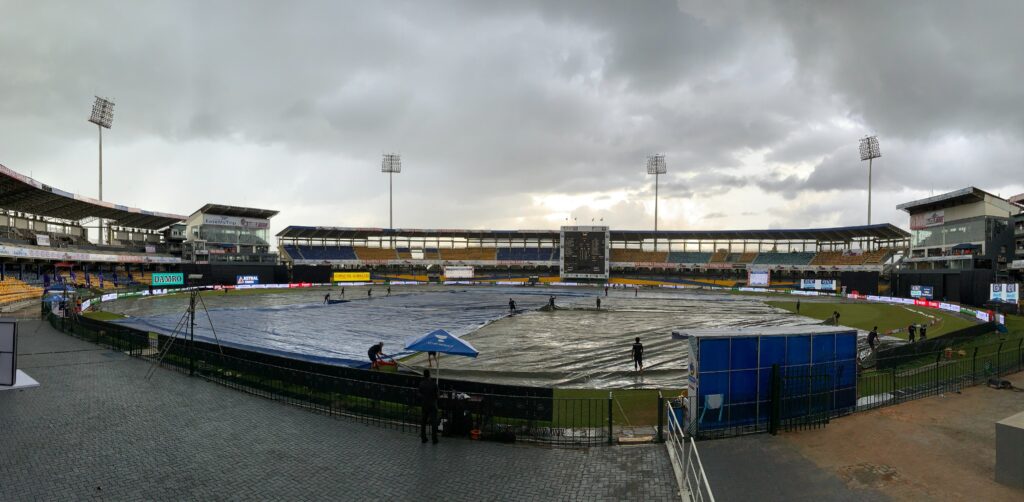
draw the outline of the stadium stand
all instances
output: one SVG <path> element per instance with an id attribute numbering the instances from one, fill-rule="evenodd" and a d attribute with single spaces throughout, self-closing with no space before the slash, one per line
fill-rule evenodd
<path id="1" fill-rule="evenodd" d="M 755 264 L 776 265 L 809 265 L 816 254 L 813 252 L 791 252 L 787 253 L 781 252 L 760 252 L 757 256 L 751 263 Z"/>
<path id="2" fill-rule="evenodd" d="M 354 253 L 359 260 L 392 260 L 399 259 L 395 249 L 383 248 L 353 247 Z"/>
<path id="3" fill-rule="evenodd" d="M 633 249 L 613 249 L 611 253 L 610 262 L 636 262 L 659 263 L 663 263 L 667 262 L 668 256 L 668 252 L 657 251 L 648 251 Z"/>
<path id="4" fill-rule="evenodd" d="M 710 258 L 709 263 L 726 263 L 729 255 L 728 251 L 724 250 L 719 250 L 712 254 Z"/>
<path id="5" fill-rule="evenodd" d="M 553 261 L 554 252 L 554 248 L 530 248 L 497 248 L 497 260 L 502 261 Z"/>
<path id="6" fill-rule="evenodd" d="M 844 266 L 863 265 L 865 262 L 866 254 L 847 254 L 841 251 L 823 251 L 818 253 L 811 261 L 810 265 L 835 266 Z"/>
<path id="7" fill-rule="evenodd" d="M 397 255 L 398 259 L 407 260 L 412 260 L 412 254 L 410 248 L 396 248 Z"/>
<path id="8" fill-rule="evenodd" d="M 882 248 L 865 253 L 865 257 L 864 264 L 881 264 L 888 260 L 895 252 L 895 250 L 890 248 Z"/>
<path id="9" fill-rule="evenodd" d="M 668 262 L 673 263 L 683 263 L 704 264 L 708 263 L 711 257 L 711 253 L 701 252 L 677 252 L 673 251 L 668 253 Z"/>
<path id="10" fill-rule="evenodd" d="M 497 248 L 482 248 L 444 249 L 439 249 L 439 255 L 441 260 L 456 261 L 492 261 L 497 259 Z"/>
<path id="11" fill-rule="evenodd" d="M 293 258 L 315 260 L 354 260 L 358 259 L 354 249 L 349 246 L 320 246 L 299 245 L 295 246 L 285 246 L 286 250 Z"/>
<path id="12" fill-rule="evenodd" d="M 18 279 L 10 277 L 5 277 L 0 283 L 0 305 L 7 305 L 27 300 L 38 300 L 43 295 L 43 289 L 39 287 L 31 285 Z"/>
<path id="13" fill-rule="evenodd" d="M 423 259 L 428 260 L 441 260 L 439 249 L 435 248 L 425 248 L 423 251 Z"/>

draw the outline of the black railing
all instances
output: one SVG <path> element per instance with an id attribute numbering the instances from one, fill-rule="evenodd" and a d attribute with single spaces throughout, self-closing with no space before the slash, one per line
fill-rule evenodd
<path id="1" fill-rule="evenodd" d="M 147 360 L 164 368 L 202 378 L 234 389 L 328 415 L 410 432 L 419 431 L 421 412 L 416 377 L 342 368 L 337 369 L 339 374 L 364 376 L 353 378 L 298 369 L 318 366 L 300 361 L 292 361 L 295 367 L 283 366 L 284 359 L 234 348 L 220 349 L 213 345 L 144 332 L 115 324 L 80 317 L 66 318 L 49 315 L 50 324 L 61 331 L 94 343 Z M 607 398 L 555 398 L 548 389 L 540 389 L 545 395 L 512 395 L 471 391 L 483 387 L 475 383 L 440 380 L 440 417 L 443 434 L 506 442 L 524 441 L 563 446 L 587 446 L 613 443 L 612 394 Z"/>

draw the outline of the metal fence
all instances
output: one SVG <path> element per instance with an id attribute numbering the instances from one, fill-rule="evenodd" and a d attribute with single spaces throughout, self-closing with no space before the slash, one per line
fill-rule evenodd
<path id="1" fill-rule="evenodd" d="M 682 499 L 686 501 L 705 501 L 714 502 L 714 495 L 702 464 L 694 438 L 685 434 L 685 428 L 681 425 L 671 404 L 666 402 L 663 409 L 668 418 L 669 431 L 666 440 L 666 444 Z"/>
<path id="2" fill-rule="evenodd" d="M 418 388 L 373 381 L 371 371 L 366 371 L 368 379 L 347 378 L 266 363 L 261 353 L 247 359 L 238 348 L 223 352 L 208 350 L 198 343 L 194 345 L 183 339 L 148 333 L 117 325 L 78 317 L 63 318 L 50 314 L 47 319 L 54 328 L 83 339 L 151 362 L 163 368 L 202 378 L 234 389 L 327 415 L 409 432 L 420 431 L 421 410 Z M 614 431 L 612 409 L 613 395 L 603 398 L 560 398 L 544 396 L 510 395 L 461 391 L 457 382 L 440 380 L 439 418 L 443 434 L 506 442 L 525 441 L 560 446 L 588 446 L 612 444 Z"/>
<path id="3" fill-rule="evenodd" d="M 858 398 L 856 410 L 861 411 L 948 392 L 953 392 L 978 384 L 987 383 L 989 379 L 1024 370 L 1024 339 L 1014 339 L 961 349 L 951 347 L 933 353 L 919 353 L 911 361 L 903 354 L 898 355 L 899 361 L 888 363 L 880 358 L 878 366 L 885 369 L 861 372 L 858 377 Z"/>

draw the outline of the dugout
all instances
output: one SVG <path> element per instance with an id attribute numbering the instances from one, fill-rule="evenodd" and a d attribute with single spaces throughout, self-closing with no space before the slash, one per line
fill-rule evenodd
<path id="1" fill-rule="evenodd" d="M 849 411 L 856 406 L 857 334 L 854 328 L 811 325 L 692 330 L 673 334 L 673 338 L 685 340 L 689 348 L 688 397 L 684 402 L 685 420 L 694 435 L 706 435 L 719 431 L 740 429 L 752 432 L 767 430 L 774 413 L 776 419 L 791 421 L 813 416 L 831 416 Z M 774 364 L 779 371 L 773 376 Z"/>

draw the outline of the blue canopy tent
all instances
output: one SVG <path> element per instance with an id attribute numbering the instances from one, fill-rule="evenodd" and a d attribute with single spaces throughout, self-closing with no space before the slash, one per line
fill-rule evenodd
<path id="1" fill-rule="evenodd" d="M 405 349 L 422 352 L 433 352 L 471 357 L 476 357 L 479 353 L 471 344 L 442 329 L 438 329 L 407 343 Z M 437 378 L 439 381 L 439 359 L 438 364 Z"/>

